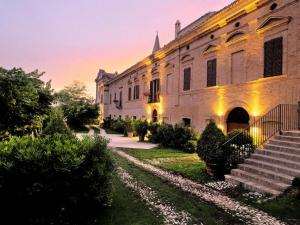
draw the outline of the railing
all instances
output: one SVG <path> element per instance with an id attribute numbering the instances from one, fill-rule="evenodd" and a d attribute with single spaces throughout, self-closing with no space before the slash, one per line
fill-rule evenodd
<path id="1" fill-rule="evenodd" d="M 224 155 L 226 159 L 224 160 L 228 163 L 227 168 L 236 168 L 237 164 L 241 163 L 253 153 L 257 148 L 261 146 L 273 136 L 278 133 L 289 130 L 297 130 L 298 126 L 299 116 L 297 111 L 299 107 L 295 104 L 281 104 L 276 107 L 263 116 L 256 120 L 247 128 L 239 132 L 224 143 L 220 147 L 225 153 Z"/>

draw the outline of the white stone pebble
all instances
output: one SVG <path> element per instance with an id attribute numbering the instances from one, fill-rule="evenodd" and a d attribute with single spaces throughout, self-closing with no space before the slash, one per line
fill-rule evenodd
<path id="1" fill-rule="evenodd" d="M 157 209 L 159 212 L 164 218 L 164 224 L 169 225 L 169 224 L 176 225 L 187 225 L 188 223 L 191 219 L 190 215 L 186 212 L 184 211 L 176 212 L 178 211 L 174 207 L 160 199 L 155 191 L 151 190 L 151 188 L 134 179 L 130 174 L 120 167 L 118 167 L 117 171 L 120 178 L 123 183 L 128 187 L 132 189 L 137 192 L 146 203 L 148 205 L 153 208 Z"/>
<path id="2" fill-rule="evenodd" d="M 145 170 L 150 172 L 159 177 L 180 188 L 185 191 L 190 193 L 202 200 L 212 203 L 221 208 L 226 212 L 242 220 L 245 224 L 258 225 L 283 225 L 286 224 L 262 211 L 259 210 L 241 203 L 209 187 L 202 185 L 191 180 L 156 167 L 147 163 L 145 163 L 129 155 L 122 151 L 118 150 L 112 150 L 122 157 L 126 159 L 137 166 Z"/>

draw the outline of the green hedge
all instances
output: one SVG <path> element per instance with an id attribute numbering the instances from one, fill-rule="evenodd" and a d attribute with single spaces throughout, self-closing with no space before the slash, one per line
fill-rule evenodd
<path id="1" fill-rule="evenodd" d="M 1 223 L 6 224 L 4 221 L 9 218 L 11 224 L 89 224 L 83 218 L 94 220 L 89 216 L 92 212 L 97 210 L 97 214 L 101 214 L 101 208 L 110 205 L 111 201 L 111 181 L 113 166 L 110 156 L 107 151 L 107 141 L 97 136 L 90 138 L 86 137 L 81 140 L 74 138 L 68 138 L 60 134 L 55 134 L 36 139 L 25 137 L 20 138 L 14 137 L 9 142 L 0 142 L 0 175 Z"/>

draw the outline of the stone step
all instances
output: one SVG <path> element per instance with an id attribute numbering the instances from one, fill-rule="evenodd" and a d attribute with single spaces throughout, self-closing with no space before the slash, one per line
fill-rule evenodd
<path id="1" fill-rule="evenodd" d="M 256 183 L 257 182 L 252 182 L 246 179 L 240 177 L 236 177 L 231 175 L 225 175 L 225 180 L 231 183 L 238 185 L 240 185 L 240 184 L 245 188 L 249 190 L 266 194 L 271 194 L 275 196 L 277 196 L 282 193 L 281 192 L 273 189 Z"/>
<path id="2" fill-rule="evenodd" d="M 300 160 L 300 156 L 295 154 L 288 153 L 277 151 L 266 149 L 262 149 L 264 150 L 256 150 L 255 153 L 257 154 L 261 154 L 269 156 L 276 158 L 286 159 L 291 161 L 298 162 L 299 164 Z"/>
<path id="3" fill-rule="evenodd" d="M 297 162 L 285 159 L 273 157 L 261 154 L 254 154 L 250 157 L 253 159 L 262 161 L 278 165 L 284 166 L 289 168 L 296 169 L 300 170 L 300 163 L 297 163 Z"/>
<path id="4" fill-rule="evenodd" d="M 232 176 L 239 177 L 249 181 L 253 182 L 257 184 L 262 185 L 275 190 L 283 192 L 283 191 L 287 189 L 290 185 L 285 183 L 279 182 L 275 180 L 266 178 L 261 176 L 238 169 L 234 169 L 231 173 Z"/>
<path id="5" fill-rule="evenodd" d="M 271 139 L 270 141 L 269 139 L 269 144 L 281 146 L 286 147 L 300 148 L 300 143 L 290 141 L 286 141 Z"/>
<path id="6" fill-rule="evenodd" d="M 300 155 L 300 150 L 299 148 L 289 147 L 280 146 L 271 144 L 265 144 L 264 147 L 264 149 L 266 149 L 282 152 L 298 155 Z"/>
<path id="7" fill-rule="evenodd" d="M 300 170 L 294 169 L 284 166 L 283 166 L 276 164 L 269 163 L 264 161 L 258 160 L 251 158 L 245 160 L 245 164 L 254 165 L 252 166 L 258 167 L 264 169 L 271 170 L 271 171 L 280 173 L 295 177 L 300 177 Z"/>
<path id="8" fill-rule="evenodd" d="M 292 176 L 280 173 L 265 169 L 257 167 L 252 165 L 246 164 L 240 164 L 239 166 L 238 164 L 238 169 L 243 170 L 247 172 L 257 174 L 255 175 L 260 175 L 268 179 L 271 179 L 279 181 L 283 183 L 290 184 L 291 184 L 294 178 Z"/>
<path id="9" fill-rule="evenodd" d="M 274 138 L 274 139 L 279 140 L 286 141 L 290 141 L 300 143 L 300 135 L 299 137 L 297 136 L 290 136 L 280 135 L 276 135 Z"/>
<path id="10" fill-rule="evenodd" d="M 289 136 L 300 137 L 300 131 L 282 131 L 282 135 L 287 136 Z"/>

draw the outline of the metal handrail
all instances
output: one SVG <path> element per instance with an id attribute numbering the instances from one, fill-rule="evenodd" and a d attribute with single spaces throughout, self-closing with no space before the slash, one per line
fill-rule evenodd
<path id="1" fill-rule="evenodd" d="M 249 126 L 245 129 L 240 131 L 220 146 L 224 153 L 229 168 L 235 168 L 238 164 L 243 162 L 247 157 L 248 159 L 256 149 L 264 144 L 272 137 L 276 134 L 283 131 L 292 130 L 298 130 L 298 111 L 297 113 L 298 105 L 296 104 L 280 104 L 267 113 L 263 116 L 256 120 Z"/>

